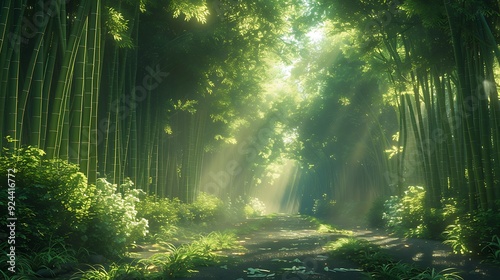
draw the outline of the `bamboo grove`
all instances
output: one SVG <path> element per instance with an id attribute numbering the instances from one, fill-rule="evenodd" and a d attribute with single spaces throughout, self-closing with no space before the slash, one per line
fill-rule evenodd
<path id="1" fill-rule="evenodd" d="M 124 80 L 119 83 L 113 82 L 115 73 L 119 68 L 126 69 L 122 64 L 132 52 L 123 49 L 126 39 L 130 40 L 137 28 L 132 24 L 125 30 L 125 21 L 114 8 L 105 6 L 101 1 L 44 1 L 4 1 L 2 9 L 2 43 L 1 47 L 2 79 L 2 96 L 7 102 L 3 103 L 5 120 L 2 129 L 2 137 L 9 136 L 13 140 L 7 145 L 18 146 L 27 144 L 43 148 L 49 158 L 61 158 L 80 165 L 81 170 L 88 176 L 90 182 L 95 182 L 98 172 L 98 153 L 102 154 L 102 147 L 111 143 L 103 143 L 105 138 L 113 142 L 117 141 L 116 132 L 120 131 L 122 124 L 135 122 L 134 119 L 118 119 L 114 116 L 107 116 L 106 125 L 115 125 L 117 129 L 106 129 L 99 117 L 102 110 L 118 104 L 117 100 L 125 93 Z M 113 170 L 112 177 L 117 173 L 119 157 L 108 160 L 106 156 L 102 170 Z M 107 32 L 114 34 L 115 40 L 110 45 L 108 40 Z M 139 10 L 139 5 L 128 8 L 135 12 L 136 21 Z M 103 95 L 103 84 L 111 83 Z M 104 72 L 110 74 L 103 79 Z M 131 127 L 127 133 L 131 133 Z"/>
<path id="2" fill-rule="evenodd" d="M 118 184 L 129 178 L 140 188 L 163 197 L 177 197 L 191 202 L 206 182 L 206 174 L 213 160 L 240 153 L 253 160 L 240 163 L 240 180 L 231 182 L 226 194 L 237 197 L 268 174 L 271 164 L 285 158 L 296 160 L 301 168 L 293 175 L 303 192 L 317 197 L 325 192 L 341 199 L 353 191 L 361 201 L 365 195 L 402 194 L 406 186 L 421 185 L 425 187 L 427 209 L 442 207 L 447 200 L 457 201 L 466 211 L 496 209 L 500 194 L 500 103 L 497 87 L 500 53 L 498 46 L 500 11 L 497 1 L 466 0 L 456 1 L 391 0 L 387 1 L 215 0 L 211 1 L 101 0 L 13 0 L 2 1 L 0 15 L 0 91 L 1 107 L 0 136 L 4 149 L 30 145 L 42 148 L 50 158 L 60 158 L 78 164 L 92 184 L 100 176 Z M 279 64 L 290 66 L 289 85 L 280 90 L 271 87 L 272 67 Z M 319 25 L 328 36 L 320 48 L 308 38 L 309 30 Z M 254 149 L 246 155 L 236 147 L 251 143 Z M 270 132 L 260 139 L 257 134 L 268 128 Z"/>
<path id="3" fill-rule="evenodd" d="M 500 53 L 498 49 L 498 22 L 499 10 L 497 1 L 363 1 L 356 3 L 345 1 L 326 2 L 318 9 L 325 10 L 339 30 L 356 32 L 353 45 L 365 59 L 371 61 L 373 69 L 386 71 L 392 92 L 390 96 L 399 116 L 399 128 L 392 149 L 394 168 L 385 173 L 388 184 L 394 186 L 401 194 L 406 185 L 424 184 L 426 191 L 426 203 L 429 209 L 441 207 L 446 200 L 458 201 L 467 210 L 484 209 L 498 209 L 495 203 L 500 197 L 500 144 L 499 140 L 500 121 L 499 100 L 497 85 Z"/>
<path id="4" fill-rule="evenodd" d="M 262 1 L 243 3 L 228 1 L 125 1 L 14 0 L 2 1 L 0 21 L 0 46 L 2 118 L 0 130 L 3 148 L 12 148 L 30 145 L 44 149 L 48 158 L 60 158 L 78 164 L 91 183 L 95 183 L 97 177 L 105 177 L 112 182 L 120 183 L 129 178 L 146 191 L 163 196 L 177 196 L 186 201 L 192 200 L 198 187 L 206 146 L 217 136 L 229 138 L 228 130 L 224 125 L 232 118 L 239 119 L 238 104 L 245 102 L 252 103 L 264 64 L 261 59 L 268 50 L 283 48 L 272 34 L 280 32 L 283 25 L 280 12 L 286 11 L 286 3 Z M 248 69 L 244 74 L 237 70 L 242 67 Z"/>

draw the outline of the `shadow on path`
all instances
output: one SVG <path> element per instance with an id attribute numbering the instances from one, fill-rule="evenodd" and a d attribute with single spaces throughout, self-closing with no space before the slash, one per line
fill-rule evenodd
<path id="1" fill-rule="evenodd" d="M 345 236 L 340 234 L 320 233 L 316 231 L 316 226 L 306 218 L 296 215 L 279 215 L 267 223 L 263 223 L 260 229 L 251 233 L 238 236 L 240 242 L 248 251 L 241 255 L 231 256 L 232 260 L 215 267 L 202 267 L 190 277 L 178 279 L 190 279 L 195 280 L 208 279 L 235 280 L 258 279 L 281 279 L 286 280 L 326 279 L 349 280 L 368 279 L 368 276 L 358 271 L 337 272 L 325 271 L 325 266 L 332 270 L 343 268 L 350 270 L 356 270 L 360 267 L 354 263 L 344 259 L 332 258 L 323 248 L 326 243 Z M 415 239 L 399 238 L 393 237 L 381 230 L 361 228 L 360 226 L 346 225 L 339 228 L 353 231 L 355 237 L 369 240 L 385 249 L 397 260 L 414 264 L 421 268 L 431 267 L 439 271 L 449 268 L 457 268 L 464 280 L 476 280 L 499 279 L 500 268 L 482 264 L 477 260 L 453 254 L 450 248 L 438 241 Z M 271 275 L 268 277 L 254 277 L 259 273 L 249 274 L 252 269 L 261 269 L 262 275 Z M 290 270 L 301 266 L 304 271 L 312 274 L 303 274 Z"/>
<path id="2" fill-rule="evenodd" d="M 500 268 L 487 263 L 481 263 L 481 260 L 467 256 L 458 255 L 453 253 L 451 248 L 440 241 L 411 238 L 400 238 L 392 236 L 383 230 L 363 228 L 360 226 L 345 226 L 344 228 L 352 231 L 355 237 L 362 238 L 379 245 L 383 248 L 388 250 L 388 253 L 396 259 L 406 263 L 412 263 L 421 268 L 431 267 L 439 271 L 450 268 L 455 268 L 465 280 L 473 280 L 500 279 Z"/>
<path id="3" fill-rule="evenodd" d="M 325 267 L 332 269 L 337 268 L 358 269 L 357 265 L 349 261 L 329 258 L 323 247 L 327 242 L 342 237 L 341 235 L 318 233 L 315 225 L 303 217 L 296 215 L 281 215 L 274 218 L 268 223 L 264 223 L 258 231 L 239 236 L 239 241 L 248 251 L 243 255 L 233 257 L 236 261 L 227 263 L 227 270 L 224 263 L 217 267 L 206 267 L 198 268 L 199 272 L 194 274 L 190 277 L 178 279 L 189 279 L 193 280 L 204 279 L 240 280 L 245 279 L 285 279 L 289 280 L 324 279 L 352 280 L 367 279 L 365 275 L 358 271 L 338 272 L 325 271 Z M 268 277 L 254 277 L 259 273 L 249 274 L 249 268 L 255 269 L 259 268 L 263 271 L 262 275 L 271 275 Z M 304 274 L 291 269 L 303 267 L 301 271 L 312 274 Z"/>

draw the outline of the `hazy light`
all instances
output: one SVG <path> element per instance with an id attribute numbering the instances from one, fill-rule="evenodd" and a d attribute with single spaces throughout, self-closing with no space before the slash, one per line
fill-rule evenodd
<path id="1" fill-rule="evenodd" d="M 250 194 L 252 197 L 256 197 L 263 201 L 266 206 L 266 213 L 294 213 L 298 212 L 300 204 L 298 197 L 294 191 L 296 184 L 295 180 L 298 169 L 297 163 L 293 160 L 287 160 L 279 165 L 274 165 L 273 168 L 272 173 L 269 173 L 267 178 L 259 185 L 252 187 Z"/>
<path id="2" fill-rule="evenodd" d="M 312 43 L 316 44 L 322 41 L 325 36 L 324 35 L 323 27 L 322 26 L 318 26 L 320 27 L 315 28 L 308 32 L 306 36 L 307 36 Z"/>

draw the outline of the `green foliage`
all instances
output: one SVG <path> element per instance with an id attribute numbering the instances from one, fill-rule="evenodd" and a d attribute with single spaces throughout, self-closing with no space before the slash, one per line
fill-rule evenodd
<path id="1" fill-rule="evenodd" d="M 327 224 L 320 224 L 318 227 L 317 231 L 320 233 L 333 233 L 347 235 L 351 235 L 352 233 L 351 231 L 345 230 L 340 230 L 331 225 Z"/>
<path id="2" fill-rule="evenodd" d="M 385 223 L 384 219 L 385 201 L 384 199 L 380 198 L 379 198 L 375 200 L 374 201 L 370 209 L 367 214 L 366 218 L 369 226 L 373 227 L 378 228 L 384 227 Z"/>
<path id="3" fill-rule="evenodd" d="M 185 216 L 187 213 L 181 213 L 181 203 L 179 199 L 158 198 L 154 196 L 147 196 L 139 201 L 136 205 L 137 215 L 138 218 L 142 218 L 148 220 L 149 228 L 149 233 L 154 234 L 168 230 L 169 227 L 174 227 L 179 221 L 181 216 Z"/>
<path id="4" fill-rule="evenodd" d="M 236 237 L 233 233 L 212 232 L 207 235 L 201 236 L 196 240 L 191 243 L 178 246 L 168 243 L 164 244 L 167 248 L 167 253 L 154 254 L 151 258 L 139 260 L 139 264 L 143 266 L 146 271 L 157 271 L 161 272 L 163 279 L 169 279 L 189 275 L 190 271 L 196 267 L 212 265 L 218 262 L 220 257 L 213 252 L 220 250 L 237 248 L 241 247 L 236 243 Z"/>
<path id="5" fill-rule="evenodd" d="M 256 217 L 264 215 L 266 208 L 265 204 L 259 199 L 255 197 L 249 199 L 249 201 L 244 207 L 245 216 L 248 217 Z"/>
<path id="6" fill-rule="evenodd" d="M 92 219 L 88 231 L 87 238 L 89 246 L 92 244 L 92 249 L 98 253 L 110 256 L 118 256 L 124 253 L 127 247 L 146 236 L 148 225 L 148 221 L 143 218 L 138 218 L 135 206 L 138 202 L 142 191 L 131 188 L 132 182 L 128 181 L 119 187 L 124 190 L 124 194 L 117 192 L 117 186 L 108 182 L 105 179 L 101 178 L 97 180 L 96 191 L 92 205 Z"/>
<path id="7" fill-rule="evenodd" d="M 8 257 L 7 258 L 8 250 L 8 246 L 6 242 L 2 242 L 2 247 L 0 261 L 1 261 L 0 266 L 0 275 L 4 276 L 4 279 L 31 279 L 35 273 L 32 263 L 31 258 L 29 254 L 22 253 L 18 251 L 16 254 L 16 258 L 15 269 L 16 275 L 12 277 L 12 273 L 8 271 L 9 264 L 7 263 Z"/>
<path id="8" fill-rule="evenodd" d="M 214 195 L 202 192 L 198 194 L 196 199 L 193 203 L 189 205 L 189 209 L 193 216 L 193 220 L 196 222 L 203 222 L 212 221 L 217 218 L 223 216 L 224 209 L 222 200 Z"/>
<path id="9" fill-rule="evenodd" d="M 57 240 L 64 239 L 75 245 L 80 244 L 79 236 L 85 231 L 90 212 L 90 208 L 93 198 L 94 186 L 87 184 L 87 180 L 84 174 L 80 172 L 78 166 L 58 159 L 43 159 L 45 151 L 30 146 L 13 150 L 4 150 L 4 154 L 0 159 L 0 178 L 1 182 L 7 182 L 7 169 L 15 169 L 15 185 L 15 215 L 20 218 L 16 226 L 16 240 L 19 248 L 32 249 L 39 249 L 40 244 L 46 244 L 48 239 Z M 7 192 L 0 192 L 0 207 L 7 208 Z"/>
<path id="10" fill-rule="evenodd" d="M 132 48 L 133 44 L 132 40 L 129 34 L 129 22 L 123 15 L 123 14 L 112 7 L 107 7 L 106 21 L 105 22 L 108 32 L 113 38 L 113 39 L 118 46 L 124 48 Z"/>
<path id="11" fill-rule="evenodd" d="M 409 186 L 402 197 L 392 196 L 384 203 L 384 212 L 382 217 L 385 222 L 386 226 L 396 233 L 408 237 L 431 238 L 440 238 L 441 234 L 445 228 L 444 221 L 455 214 L 456 208 L 451 204 L 445 204 L 445 209 L 425 208 L 425 191 L 423 187 L 417 186 Z"/>
<path id="12" fill-rule="evenodd" d="M 212 195 L 204 193 L 200 193 L 195 201 L 191 204 L 183 203 L 177 198 L 171 199 L 152 196 L 144 196 L 141 200 L 136 203 L 137 218 L 147 220 L 149 225 L 149 233 L 148 237 L 159 242 L 166 241 L 174 237 L 175 234 L 179 234 L 179 227 L 187 226 L 191 226 L 196 223 L 203 227 L 207 227 L 207 222 L 220 221 L 218 222 L 237 221 L 249 216 L 253 217 L 262 215 L 265 210 L 265 205 L 255 197 L 247 203 L 241 198 L 231 201 L 224 202 L 220 199 Z"/>
<path id="13" fill-rule="evenodd" d="M 499 264 L 500 264 L 500 238 L 498 235 L 494 235 L 492 238 L 492 240 L 481 250 L 483 251 L 487 250 L 485 251 L 489 252 L 489 258 L 490 258 L 492 262 Z"/>
<path id="14" fill-rule="evenodd" d="M 61 269 L 64 265 L 77 263 L 77 253 L 72 249 L 67 247 L 65 243 L 61 240 L 57 241 L 51 241 L 48 247 L 44 248 L 38 252 L 34 252 L 30 260 L 30 264 L 34 271 L 38 271 L 40 269 L 47 269 L 51 271 Z"/>
<path id="15" fill-rule="evenodd" d="M 410 278 L 406 278 L 407 279 L 416 280 L 463 280 L 463 279 L 456 270 L 452 268 L 448 268 L 440 271 L 437 271 L 433 268 L 427 268 L 427 269 Z M 405 278 L 401 278 L 401 279 L 405 279 Z"/>
<path id="16" fill-rule="evenodd" d="M 198 22 L 202 23 L 206 23 L 209 12 L 205 1 L 183 1 L 175 0 L 170 3 L 174 18 L 179 17 L 182 13 L 184 16 L 186 21 L 190 21 L 194 17 Z"/>
<path id="17" fill-rule="evenodd" d="M 169 279 L 188 275 L 190 270 L 198 265 L 205 264 L 207 265 L 212 263 L 213 255 L 209 252 L 191 245 L 184 245 L 177 247 L 170 244 L 168 247 L 168 253 L 162 253 L 154 255 L 150 258 L 139 261 L 147 267 L 156 267 L 160 268 L 165 278 Z"/>
<path id="18" fill-rule="evenodd" d="M 169 279 L 188 275 L 195 267 L 212 265 L 219 262 L 220 257 L 213 252 L 225 249 L 239 248 L 235 235 L 230 233 L 212 232 L 207 235 L 201 236 L 196 240 L 191 243 L 178 246 L 177 247 L 170 243 L 162 243 L 166 248 L 167 252 L 156 254 L 147 259 L 142 259 L 136 264 L 113 264 L 107 269 L 100 265 L 90 267 L 91 269 L 77 272 L 71 279 L 151 279 Z"/>
<path id="19" fill-rule="evenodd" d="M 375 279 L 391 279 L 395 280 L 404 279 L 410 279 L 415 273 L 415 267 L 409 264 L 401 262 L 390 262 L 383 265 L 377 270 L 370 275 Z"/>
<path id="20" fill-rule="evenodd" d="M 266 208 L 265 204 L 259 199 L 255 197 L 245 197 L 239 196 L 235 199 L 227 198 L 225 199 L 222 206 L 222 209 L 219 209 L 218 213 L 217 218 L 221 218 L 225 221 L 231 221 L 235 222 L 240 221 L 246 218 L 263 216 L 265 214 Z M 222 217 L 218 216 L 222 214 Z"/>
<path id="21" fill-rule="evenodd" d="M 485 251 L 483 249 L 490 244 L 491 239 L 500 232 L 500 213 L 490 210 L 487 211 L 476 211 L 463 215 L 457 217 L 453 224 L 449 225 L 444 233 L 445 239 L 444 243 L 451 245 L 455 253 L 460 254 L 480 253 Z"/>
<path id="22" fill-rule="evenodd" d="M 235 234 L 230 232 L 220 232 L 216 231 L 212 232 L 205 236 L 202 236 L 196 241 L 192 243 L 196 246 L 205 247 L 209 251 L 214 251 L 226 249 L 232 249 L 241 247 L 237 243 L 237 239 Z"/>
<path id="23" fill-rule="evenodd" d="M 317 227 L 317 231 L 321 233 L 335 233 L 348 236 L 352 235 L 352 231 L 348 230 L 341 230 L 329 224 L 322 221 L 315 217 L 310 216 L 306 216 L 306 220 L 316 225 Z"/>
<path id="24" fill-rule="evenodd" d="M 247 204 L 244 198 L 240 196 L 232 200 L 229 197 L 225 203 L 225 211 L 226 215 L 225 219 L 228 220 L 238 221 L 247 217 L 247 214 L 245 210 Z"/>
<path id="25" fill-rule="evenodd" d="M 72 276 L 71 280 L 111 280 L 122 279 L 120 280 L 129 279 L 135 279 L 139 280 L 142 279 L 146 279 L 145 275 L 143 271 L 140 267 L 134 265 L 128 264 L 124 264 L 120 265 L 113 263 L 108 270 L 101 265 L 91 266 L 89 270 L 83 271 L 82 270 L 76 273 Z"/>
<path id="26" fill-rule="evenodd" d="M 375 245 L 366 240 L 353 238 L 341 238 L 333 242 L 328 243 L 326 247 L 331 251 L 331 254 L 344 257 L 362 266 L 365 271 L 369 272 L 372 279 L 376 279 L 385 280 L 389 279 L 398 280 L 405 279 L 409 280 L 424 279 L 457 280 L 461 278 L 457 271 L 451 268 L 440 271 L 437 271 L 433 268 L 421 269 L 413 265 L 401 262 L 396 262 L 377 245 Z"/>
<path id="27" fill-rule="evenodd" d="M 389 256 L 381 251 L 380 247 L 371 243 L 363 239 L 359 239 L 351 237 L 346 238 L 341 238 L 333 242 L 328 243 L 326 247 L 330 250 L 333 255 L 337 256 L 341 256 L 353 261 L 361 265 L 366 270 L 373 270 L 383 266 L 390 261 Z"/>
<path id="28" fill-rule="evenodd" d="M 330 216 L 334 213 L 336 201 L 329 199 L 327 194 L 323 194 L 321 199 L 315 199 L 312 211 L 315 217 L 325 218 Z"/>
<path id="29" fill-rule="evenodd" d="M 425 192 L 422 187 L 414 186 L 410 186 L 402 198 L 399 198 L 394 196 L 389 199 L 386 203 L 387 212 L 383 216 L 388 226 L 398 233 L 402 233 L 406 236 L 414 236 L 419 234 L 422 230 L 424 211 L 424 200 Z"/>

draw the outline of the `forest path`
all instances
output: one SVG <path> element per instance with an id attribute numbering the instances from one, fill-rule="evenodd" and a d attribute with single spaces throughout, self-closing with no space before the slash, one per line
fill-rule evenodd
<path id="1" fill-rule="evenodd" d="M 240 280 L 255 279 L 281 279 L 285 280 L 328 279 L 353 280 L 369 278 L 361 272 L 356 271 L 360 267 L 353 262 L 343 259 L 330 257 L 324 248 L 324 244 L 346 236 L 339 233 L 318 233 L 317 226 L 306 217 L 295 215 L 279 215 L 271 219 L 252 219 L 240 225 L 244 227 L 246 223 L 258 223 L 259 229 L 249 233 L 239 235 L 238 240 L 247 250 L 245 254 L 231 256 L 232 261 L 213 267 L 206 267 L 198 268 L 199 272 L 183 279 L 199 280 L 204 279 Z M 418 239 L 395 238 L 388 235 L 384 230 L 368 229 L 357 226 L 347 225 L 339 228 L 353 231 L 354 237 L 366 239 L 388 250 L 389 254 L 396 260 L 414 264 L 421 268 L 432 267 L 438 271 L 449 268 L 457 268 L 464 280 L 474 280 L 497 279 L 500 274 L 500 268 L 482 264 L 477 260 L 452 254 L 451 249 L 447 246 L 438 241 Z M 337 272 L 325 271 L 325 266 L 332 270 L 337 270 Z M 291 270 L 301 266 L 302 270 Z M 346 268 L 345 272 L 338 271 Z"/>
<path id="2" fill-rule="evenodd" d="M 392 236 L 383 230 L 375 229 L 363 229 L 359 228 L 351 228 L 354 237 L 365 239 L 384 248 L 395 260 L 407 263 L 412 263 L 421 268 L 431 267 L 438 271 L 450 268 L 454 268 L 460 272 L 460 276 L 465 280 L 476 280 L 499 279 L 500 271 L 500 267 L 485 263 L 481 263 L 481 260 L 465 256 L 454 254 L 451 248 L 440 241 L 414 238 L 400 238 Z"/>
<path id="3" fill-rule="evenodd" d="M 326 243 L 346 236 L 341 234 L 327 233 L 318 233 L 317 226 L 306 217 L 295 215 L 277 215 L 271 219 L 263 218 L 250 219 L 238 226 L 245 228 L 248 223 L 256 223 L 259 229 L 245 234 L 238 235 L 238 240 L 247 250 L 244 254 L 231 256 L 229 264 L 222 263 L 221 266 L 198 268 L 199 272 L 183 279 L 199 280 L 206 279 L 240 280 L 245 279 L 286 279 L 290 280 L 323 279 L 348 279 L 355 280 L 368 278 L 359 271 L 350 271 L 340 272 L 325 271 L 325 266 L 332 270 L 341 268 L 354 270 L 358 270 L 359 266 L 347 260 L 335 259 L 328 256 L 327 251 L 323 248 Z M 261 269 L 255 270 L 252 275 L 252 269 Z"/>

